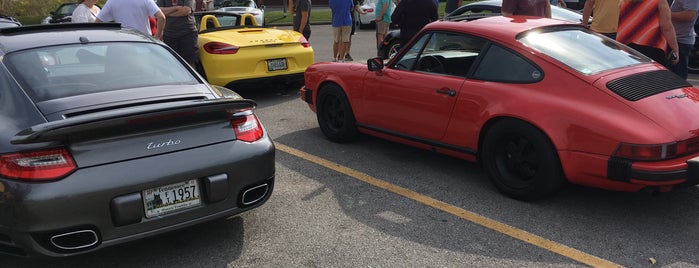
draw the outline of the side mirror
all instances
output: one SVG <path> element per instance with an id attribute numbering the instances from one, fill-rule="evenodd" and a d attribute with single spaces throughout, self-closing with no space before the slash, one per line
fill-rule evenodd
<path id="1" fill-rule="evenodd" d="M 377 58 L 372 58 L 367 60 L 367 64 L 369 72 L 370 71 L 375 71 L 382 70 L 384 67 L 383 58 L 379 57 L 375 57 Z"/>

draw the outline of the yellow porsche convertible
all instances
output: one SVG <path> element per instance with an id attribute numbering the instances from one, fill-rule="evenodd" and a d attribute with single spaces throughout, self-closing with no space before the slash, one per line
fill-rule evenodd
<path id="1" fill-rule="evenodd" d="M 229 88 L 243 88 L 253 86 L 259 86 L 263 84 L 295 87 L 303 84 L 303 74 L 307 67 L 314 62 L 314 52 L 308 41 L 297 31 L 260 27 L 251 14 L 237 14 L 228 12 L 212 11 L 211 12 L 194 12 L 199 28 L 198 42 L 200 61 L 197 67 L 198 71 L 207 79 L 210 84 L 222 86 Z"/>

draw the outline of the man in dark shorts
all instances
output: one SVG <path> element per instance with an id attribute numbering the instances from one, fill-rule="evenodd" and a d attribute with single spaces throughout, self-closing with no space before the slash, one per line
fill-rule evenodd
<path id="1" fill-rule="evenodd" d="M 174 50 L 189 64 L 194 67 L 198 57 L 198 49 L 197 38 L 198 34 L 194 18 L 192 13 L 195 8 L 195 0 L 156 0 L 157 4 L 165 15 L 167 19 L 165 24 L 163 36 L 163 42 L 169 46 Z"/>

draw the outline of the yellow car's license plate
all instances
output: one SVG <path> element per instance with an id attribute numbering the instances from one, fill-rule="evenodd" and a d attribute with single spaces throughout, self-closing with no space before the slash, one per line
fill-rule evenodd
<path id="1" fill-rule="evenodd" d="M 289 67 L 287 67 L 287 62 L 286 58 L 283 58 L 279 59 L 273 59 L 267 60 L 268 71 L 272 71 L 285 70 Z"/>

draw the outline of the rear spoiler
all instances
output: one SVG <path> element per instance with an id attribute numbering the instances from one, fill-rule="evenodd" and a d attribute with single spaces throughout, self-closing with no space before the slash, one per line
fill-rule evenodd
<path id="1" fill-rule="evenodd" d="M 489 17 L 500 16 L 503 14 L 499 13 L 465 13 L 467 14 L 463 14 L 451 16 L 448 15 L 444 17 L 443 21 L 470 21 Z"/>
<path id="2" fill-rule="evenodd" d="M 103 111 L 40 124 L 30 127 L 19 132 L 9 141 L 13 144 L 27 144 L 51 141 L 74 140 L 84 140 L 140 132 L 147 130 L 174 128 L 194 124 L 230 119 L 233 114 L 253 109 L 257 106 L 253 100 L 243 99 L 217 99 L 215 100 L 202 100 L 186 102 L 148 105 L 123 109 Z"/>

